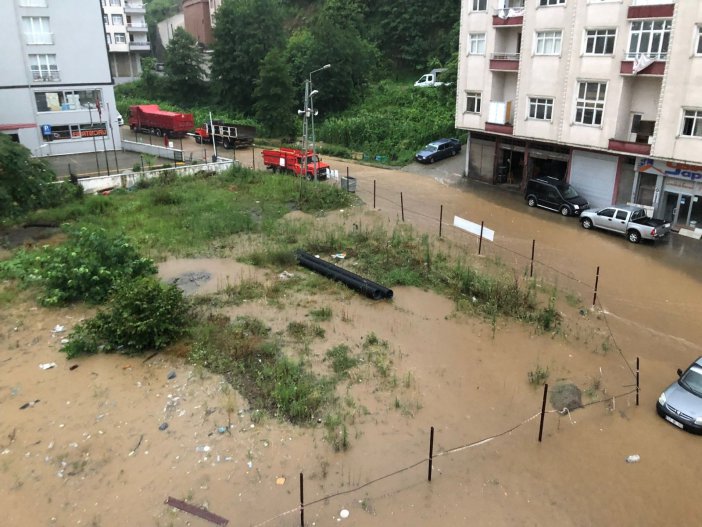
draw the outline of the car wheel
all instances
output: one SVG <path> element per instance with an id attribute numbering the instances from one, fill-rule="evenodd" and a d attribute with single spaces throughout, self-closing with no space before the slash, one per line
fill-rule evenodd
<path id="1" fill-rule="evenodd" d="M 162 130 L 160 129 L 156 129 L 155 132 L 156 136 L 157 136 L 161 137 L 162 135 Z"/>
<path id="2" fill-rule="evenodd" d="M 581 224 L 583 228 L 587 229 L 591 229 L 593 226 L 592 220 L 591 219 L 586 217 L 581 220 Z"/>
<path id="3" fill-rule="evenodd" d="M 232 147 L 232 145 L 229 139 L 224 139 L 223 143 L 223 147 L 226 149 L 231 149 Z"/>
<path id="4" fill-rule="evenodd" d="M 196 135 L 195 138 L 196 143 L 198 144 L 202 144 L 202 137 L 198 135 Z"/>
<path id="5" fill-rule="evenodd" d="M 458 152 L 457 150 L 452 150 L 452 151 L 451 155 L 454 156 L 456 156 Z"/>
<path id="6" fill-rule="evenodd" d="M 533 196 L 529 196 L 527 200 L 527 202 L 528 206 L 533 207 L 534 207 L 537 205 L 537 201 L 535 197 Z"/>
<path id="7" fill-rule="evenodd" d="M 641 239 L 641 234 L 636 230 L 632 229 L 627 232 L 628 240 L 632 243 L 639 243 Z"/>
<path id="8" fill-rule="evenodd" d="M 564 205 L 560 208 L 560 212 L 562 216 L 568 216 L 570 215 L 570 211 L 568 207 Z"/>
<path id="9" fill-rule="evenodd" d="M 429 159 L 429 163 L 432 164 L 436 161 L 435 160 L 433 157 Z"/>

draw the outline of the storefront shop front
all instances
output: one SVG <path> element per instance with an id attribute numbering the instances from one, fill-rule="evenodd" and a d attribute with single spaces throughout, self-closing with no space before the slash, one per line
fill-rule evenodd
<path id="1" fill-rule="evenodd" d="M 691 165 L 674 162 L 668 162 L 639 157 L 637 164 L 637 195 L 639 203 L 642 198 L 650 199 L 657 217 L 671 221 L 674 228 L 691 228 L 702 227 L 702 166 Z"/>

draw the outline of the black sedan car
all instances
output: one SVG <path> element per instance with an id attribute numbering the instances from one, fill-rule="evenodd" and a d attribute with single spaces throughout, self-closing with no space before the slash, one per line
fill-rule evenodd
<path id="1" fill-rule="evenodd" d="M 432 163 L 450 156 L 454 156 L 461 151 L 461 144 L 459 140 L 454 138 L 443 138 L 432 142 L 423 147 L 424 148 L 415 155 L 416 160 L 421 163 Z"/>

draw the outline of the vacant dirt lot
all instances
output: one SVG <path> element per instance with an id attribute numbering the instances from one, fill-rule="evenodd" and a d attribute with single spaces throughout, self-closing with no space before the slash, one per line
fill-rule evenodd
<path id="1" fill-rule="evenodd" d="M 402 222 L 401 198 L 407 222 L 437 235 L 439 211 L 443 204 L 443 238 L 477 254 L 477 239 L 449 226 L 455 214 L 495 230 L 495 243 L 483 242 L 482 252 L 516 268 L 518 277 L 530 269 L 527 257 L 536 239 L 535 275 L 541 285 L 556 284 L 565 330 L 557 335 L 537 333 L 532 327 L 501 321 L 493 328 L 490 323 L 456 314 L 452 303 L 434 294 L 411 288 L 396 288 L 393 302 L 371 302 L 339 286 L 332 294 L 286 297 L 283 310 L 259 300 L 226 311 L 260 317 L 278 331 L 320 306 L 332 307 L 332 319 L 322 323 L 327 335 L 303 350 L 290 346 L 290 354 L 303 353 L 321 368 L 325 350 L 343 342 L 359 353 L 362 339 L 371 332 L 388 342 L 388 365 L 396 382 L 388 382 L 364 367 L 340 391 L 352 416 L 349 451 L 334 454 L 321 426 L 301 429 L 270 419 L 254 423 L 245 401 L 224 386 L 221 379 L 190 367 L 176 351 L 149 359 L 104 355 L 67 362 L 58 351 L 61 340 L 88 311 L 80 307 L 47 311 L 27 299 L 0 314 L 0 505 L 6 516 L 2 525 L 35 526 L 210 525 L 205 521 L 163 505 L 168 496 L 184 499 L 229 519 L 229 525 L 299 525 L 299 474 L 303 472 L 306 525 L 481 525 L 636 526 L 687 525 L 698 513 L 699 438 L 676 430 L 655 415 L 655 400 L 680 368 L 702 353 L 699 301 L 702 285 L 687 259 L 692 248 L 683 245 L 677 267 L 662 263 L 665 247 L 629 245 L 624 238 L 582 231 L 574 220 L 527 208 L 511 198 L 499 200 L 483 188 L 467 188 L 450 173 L 439 182 L 423 175 L 349 165 L 366 206 L 317 219 L 320 223 L 336 220 L 360 226 Z M 228 260 L 172 260 L 160 266 L 164 280 L 189 272 L 209 273 L 211 278 L 197 287 L 195 295 L 248 277 L 270 282 L 281 278 Z M 548 368 L 550 386 L 569 381 L 581 387 L 585 407 L 562 416 L 549 403 L 542 443 L 537 442 L 542 390 L 528 383 L 528 373 Z M 642 364 L 641 406 L 636 406 L 632 388 L 636 356 Z M 435 429 L 432 483 L 426 482 L 429 429 Z M 598 309 L 590 310 L 596 267 L 600 266 Z M 639 463 L 625 463 L 629 454 L 640 454 Z M 232 411 L 232 429 L 220 434 Z M 57 366 L 42 370 L 39 365 L 54 362 Z M 373 211 L 373 180 L 377 193 Z"/>

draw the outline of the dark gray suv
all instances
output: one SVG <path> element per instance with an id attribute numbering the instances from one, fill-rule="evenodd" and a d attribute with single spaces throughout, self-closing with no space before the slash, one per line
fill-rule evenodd
<path id="1" fill-rule="evenodd" d="M 576 190 L 568 184 L 555 178 L 547 177 L 538 177 L 528 181 L 526 186 L 525 199 L 527 203 L 530 207 L 541 207 L 560 212 L 564 216 L 577 216 L 583 211 L 589 208 L 589 204 L 587 200 L 578 194 Z"/>

